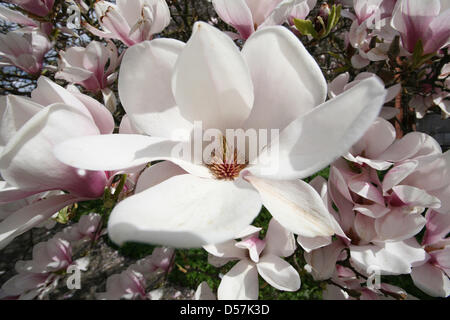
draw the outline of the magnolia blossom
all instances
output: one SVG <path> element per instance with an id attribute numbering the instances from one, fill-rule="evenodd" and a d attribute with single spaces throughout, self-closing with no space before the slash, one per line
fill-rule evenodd
<path id="1" fill-rule="evenodd" d="M 58 71 L 55 76 L 58 79 L 63 79 L 71 83 L 79 84 L 89 91 L 96 92 L 105 89 L 116 80 L 117 76 L 116 69 L 120 63 L 116 46 L 110 40 L 105 47 L 102 43 L 92 40 L 86 48 L 80 47 L 71 47 L 65 51 L 60 51 L 59 56 Z"/>
<path id="2" fill-rule="evenodd" d="M 326 82 L 318 66 L 296 37 L 284 27 L 271 27 L 258 31 L 246 43 L 241 53 L 229 37 L 207 23 L 196 23 L 192 37 L 187 44 L 171 39 L 157 39 L 134 46 L 127 50 L 122 62 L 119 80 L 119 94 L 129 118 L 140 131 L 152 136 L 129 134 L 109 135 L 73 139 L 56 147 L 55 154 L 62 162 L 81 168 L 111 170 L 136 166 L 155 160 L 169 160 L 146 170 L 139 180 L 137 189 L 143 190 L 117 204 L 112 213 L 108 225 L 109 236 L 116 242 L 135 241 L 159 243 L 179 247 L 192 247 L 223 242 L 233 238 L 235 234 L 250 224 L 264 204 L 281 224 L 292 232 L 306 236 L 333 235 L 334 228 L 318 194 L 307 184 L 298 179 L 309 176 L 346 151 L 364 132 L 375 118 L 385 98 L 385 89 L 376 79 L 367 79 L 348 91 L 326 103 Z M 281 130 L 279 137 L 253 158 L 246 157 L 244 145 L 240 149 L 228 148 L 231 139 L 227 140 L 223 134 L 225 129 Z M 204 130 L 210 129 L 220 135 L 216 154 L 209 153 L 207 148 L 203 159 L 203 131 L 197 129 L 199 120 Z M 189 157 L 189 150 L 193 146 L 200 146 L 200 154 Z"/>
<path id="3" fill-rule="evenodd" d="M 434 53 L 449 44 L 450 36 L 450 3 L 445 0 L 399 0 L 396 4 L 392 17 L 391 23 L 392 27 L 400 33 L 403 46 L 408 52 L 412 53 L 419 39 L 422 43 L 424 54 L 430 53 Z"/>
<path id="4" fill-rule="evenodd" d="M 111 133 L 115 125 L 112 116 L 106 108 L 95 100 L 76 91 L 70 92 L 44 77 L 38 79 L 38 87 L 31 93 L 32 99 L 10 95 L 5 98 L 6 103 L 0 109 L 1 118 L 0 135 L 0 173 L 4 180 L 0 182 L 0 203 L 11 202 L 50 190 L 65 190 L 66 194 L 53 195 L 24 207 L 10 215 L 0 223 L 0 247 L 3 247 L 15 237 L 46 220 L 56 212 L 66 206 L 81 200 L 97 198 L 102 196 L 108 177 L 104 171 L 93 171 L 79 170 L 62 163 L 55 158 L 52 152 L 53 146 L 58 143 L 74 137 L 86 135 L 98 135 L 102 133 Z"/>
<path id="5" fill-rule="evenodd" d="M 315 5 L 317 0 L 234 0 L 230 1 L 226 0 L 213 0 L 212 2 L 216 11 L 220 18 L 228 24 L 232 26 L 237 30 L 239 34 L 230 34 L 234 38 L 247 39 L 259 28 L 269 26 L 280 25 L 286 22 L 292 25 L 294 18 L 300 19 L 304 19 Z"/>
<path id="6" fill-rule="evenodd" d="M 218 300 L 225 300 L 247 299 L 254 300 L 258 298 L 259 287 L 258 280 L 258 274 L 272 286 L 279 290 L 290 291 L 297 291 L 300 287 L 301 281 L 297 271 L 281 257 L 288 257 L 293 254 L 296 248 L 294 235 L 286 230 L 274 218 L 270 222 L 265 239 L 261 240 L 258 236 L 259 229 L 252 227 L 248 228 L 237 237 L 242 238 L 240 242 L 232 240 L 216 245 L 208 245 L 203 248 L 215 257 L 210 258 L 209 262 L 216 266 L 220 266 L 230 261 L 240 260 L 228 273 L 224 275 L 218 289 Z"/>
<path id="7" fill-rule="evenodd" d="M 31 74 L 38 74 L 42 68 L 44 56 L 50 50 L 52 46 L 46 35 L 37 29 L 21 29 L 13 31 L 6 34 L 0 34 L 0 66 L 13 65 Z"/>
<path id="8" fill-rule="evenodd" d="M 351 88 L 363 80 L 371 77 L 375 77 L 381 81 L 382 81 L 379 77 L 372 73 L 368 72 L 363 72 L 358 74 L 353 81 L 349 82 L 350 75 L 347 71 L 337 76 L 329 85 L 328 90 L 328 94 L 330 98 L 333 98 L 345 91 Z M 397 84 L 387 88 L 387 94 L 385 99 L 385 103 L 392 101 L 400 93 L 401 89 L 401 84 Z M 382 107 L 381 111 L 379 116 L 385 119 L 390 119 L 396 116 L 398 112 L 397 108 L 389 107 Z"/>
<path id="9" fill-rule="evenodd" d="M 54 237 L 48 241 L 39 243 L 33 247 L 32 260 L 28 261 L 17 261 L 15 268 L 18 273 L 2 285 L 0 293 L 0 298 L 30 300 L 53 289 L 57 284 L 60 277 L 57 273 L 65 270 L 73 263 L 72 258 L 72 251 L 69 241 Z"/>
<path id="10" fill-rule="evenodd" d="M 116 4 L 106 1 L 100 1 L 95 3 L 95 10 L 99 19 L 98 19 L 103 31 L 97 29 L 90 25 L 85 25 L 86 28 L 95 35 L 104 38 L 118 39 L 128 46 L 134 45 L 143 41 L 152 39 L 153 35 L 161 32 L 170 24 L 170 11 L 165 0 L 117 0 Z"/>
<path id="11" fill-rule="evenodd" d="M 30 27 L 39 27 L 39 23 L 18 11 L 16 10 L 11 9 L 5 6 L 0 6 L 0 19 L 8 22 L 15 23 L 25 26 Z"/>
<path id="12" fill-rule="evenodd" d="M 390 27 L 390 20 L 393 8 L 396 0 L 354 0 L 354 14 L 348 10 L 343 10 L 341 15 L 354 21 L 352 24 L 349 31 L 346 35 L 346 41 L 354 48 L 358 50 L 356 54 L 351 58 L 352 66 L 358 69 L 365 67 L 372 61 L 380 61 L 388 59 L 387 55 L 390 45 L 397 32 Z M 375 36 L 383 41 L 378 41 L 374 44 L 372 40 Z"/>
<path id="13" fill-rule="evenodd" d="M 430 210 L 426 216 L 427 221 L 425 234 L 421 244 L 431 257 L 426 264 L 413 268 L 411 276 L 416 286 L 431 296 L 446 297 L 450 295 L 450 265 L 449 261 L 450 251 L 450 238 L 446 237 L 450 231 L 450 213 L 443 214 Z"/>
<path id="14" fill-rule="evenodd" d="M 120 63 L 116 46 L 110 40 L 106 46 L 96 41 L 92 41 L 86 48 L 80 47 L 71 47 L 66 52 L 62 51 L 59 54 L 59 61 L 58 66 L 59 70 L 54 77 L 58 79 L 63 79 L 71 83 L 79 84 L 89 91 L 96 92 L 101 91 L 103 96 L 104 104 L 110 111 L 114 112 L 117 104 L 116 98 L 112 90 L 107 87 L 117 80 L 117 72 L 115 72 Z"/>
<path id="15" fill-rule="evenodd" d="M 164 248 L 155 248 L 152 255 L 140 260 L 135 264 L 132 265 L 120 274 L 114 274 L 107 279 L 106 286 L 106 292 L 97 294 L 97 298 L 103 300 L 113 300 L 128 299 L 126 300 L 144 299 L 157 300 L 159 295 L 158 290 L 149 291 L 148 288 L 154 278 L 162 272 L 169 272 L 168 266 L 171 265 L 174 253 L 174 249 Z"/>
<path id="16" fill-rule="evenodd" d="M 54 4 L 55 0 L 37 0 L 39 1 L 33 0 L 6 0 L 6 2 L 12 3 L 33 14 L 42 17 L 47 16 L 52 9 Z"/>
<path id="17" fill-rule="evenodd" d="M 80 270 L 86 271 L 89 263 L 89 258 L 83 257 L 75 260 L 74 258 L 80 248 L 77 244 L 81 237 L 73 237 L 76 229 L 79 234 L 92 232 L 93 221 L 98 220 L 99 215 L 94 214 L 90 214 L 82 217 L 79 222 L 64 229 L 48 241 L 39 243 L 33 247 L 32 256 L 32 260 L 28 261 L 17 261 L 15 268 L 18 273 L 2 285 L 0 292 L 0 299 L 13 299 L 30 300 L 36 297 L 42 298 L 56 287 L 66 271 L 69 267 L 74 266 Z"/>
<path id="18" fill-rule="evenodd" d="M 99 229 L 102 219 L 101 215 L 95 213 L 91 213 L 87 215 L 83 215 L 77 223 L 71 226 L 67 227 L 61 232 L 56 235 L 60 238 L 69 241 L 73 244 L 79 242 L 85 241 L 86 240 L 90 241 L 94 241 L 98 239 L 102 234 Z"/>

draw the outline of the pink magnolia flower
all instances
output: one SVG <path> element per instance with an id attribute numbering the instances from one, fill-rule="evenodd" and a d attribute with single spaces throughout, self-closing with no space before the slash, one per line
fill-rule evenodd
<path id="1" fill-rule="evenodd" d="M 403 46 L 408 52 L 412 53 L 418 41 L 421 40 L 422 42 L 424 53 L 433 53 L 449 44 L 450 34 L 450 9 L 449 2 L 445 0 L 399 0 L 396 4 L 393 14 L 391 23 L 392 27 L 400 33 Z"/>
<path id="2" fill-rule="evenodd" d="M 432 210 L 429 210 L 426 215 L 427 222 L 425 235 L 422 241 L 422 245 L 431 258 L 424 264 L 413 268 L 411 275 L 415 285 L 428 294 L 432 296 L 441 297 L 448 297 L 450 294 L 450 238 L 446 237 L 450 231 L 450 214 L 446 213 L 442 214 Z"/>
<path id="3" fill-rule="evenodd" d="M 61 276 L 56 273 L 63 271 L 73 264 L 72 257 L 72 249 L 69 242 L 60 238 L 54 237 L 48 241 L 39 243 L 33 247 L 32 260 L 26 261 L 18 261 L 15 268 L 18 273 L 6 282 L 1 287 L 3 298 L 13 298 L 29 300 L 35 297 L 51 290 L 56 286 Z"/>
<path id="4" fill-rule="evenodd" d="M 114 82 L 117 77 L 116 69 L 120 63 L 116 46 L 110 40 L 105 47 L 102 43 L 92 40 L 86 48 L 80 47 L 72 47 L 64 51 L 60 51 L 59 56 L 58 71 L 55 76 L 58 79 L 63 79 L 71 83 L 79 84 L 89 91 L 96 92 L 107 88 L 110 84 Z"/>
<path id="5" fill-rule="evenodd" d="M 53 156 L 52 149 L 55 144 L 77 136 L 111 133 L 114 127 L 114 121 L 108 110 L 94 99 L 76 92 L 70 92 L 44 77 L 38 79 L 38 86 L 32 93 L 32 99 L 9 95 L 1 111 L 0 141 L 3 145 L 0 156 L 0 173 L 4 180 L 0 182 L 0 202 L 5 203 L 25 198 L 31 195 L 51 190 L 65 190 L 66 194 L 53 195 L 24 207 L 20 209 L 0 223 L 0 246 L 3 247 L 17 236 L 48 219 L 52 215 L 62 208 L 80 200 L 96 198 L 102 195 L 107 182 L 107 174 L 103 171 L 93 171 L 79 170 L 62 163 Z"/>
<path id="6" fill-rule="evenodd" d="M 226 0 L 212 0 L 213 4 L 216 11 L 220 18 L 228 24 L 232 26 L 237 30 L 239 34 L 230 34 L 234 38 L 247 39 L 259 28 L 269 26 L 280 25 L 286 22 L 292 24 L 294 18 L 303 19 L 307 16 L 309 12 L 316 4 L 317 0 L 234 0 L 230 1 Z"/>
<path id="7" fill-rule="evenodd" d="M 100 293 L 97 294 L 97 298 L 103 300 L 117 300 L 124 299 L 128 300 L 145 299 L 158 299 L 160 295 L 157 290 L 149 291 L 149 286 L 156 277 L 163 272 L 169 272 L 167 261 L 171 262 L 173 257 L 174 251 L 173 249 L 165 248 L 155 248 L 151 255 L 141 260 L 127 268 L 128 269 L 119 274 L 114 274 L 107 279 L 106 286 L 106 292 Z"/>
<path id="8" fill-rule="evenodd" d="M 88 30 L 99 37 L 117 39 L 121 41 L 127 46 L 131 46 L 140 42 L 152 39 L 153 35 L 161 32 L 170 24 L 170 11 L 165 0 L 117 0 L 115 4 L 105 1 L 100 1 L 95 3 L 95 8 L 102 31 L 95 28 L 90 25 L 85 26 Z"/>
<path id="9" fill-rule="evenodd" d="M 146 180 L 141 176 L 142 191 L 122 201 L 113 210 L 108 227 L 109 236 L 118 244 L 129 240 L 158 243 L 178 247 L 196 247 L 228 240 L 251 223 L 264 204 L 275 218 L 291 232 L 311 237 L 332 235 L 334 230 L 320 197 L 310 185 L 298 179 L 309 176 L 346 151 L 358 139 L 374 120 L 385 98 L 385 88 L 375 79 L 368 79 L 326 103 L 326 82 L 318 66 L 299 41 L 288 29 L 278 26 L 265 28 L 256 32 L 246 43 L 241 52 L 229 37 L 210 25 L 200 22 L 194 25 L 194 32 L 187 44 L 171 39 L 157 39 L 130 47 L 123 58 L 119 80 L 119 91 L 122 102 L 130 120 L 145 135 L 123 134 L 82 138 L 63 143 L 56 147 L 55 154 L 62 161 L 70 165 L 86 169 L 116 170 L 141 165 L 154 160 L 169 160 L 164 165 L 149 167 Z M 249 156 L 248 164 L 239 163 L 238 155 L 245 154 L 245 148 L 237 148 L 213 157 L 201 147 L 200 158 L 184 156 L 174 151 L 200 143 L 191 134 L 200 120 L 202 124 L 201 136 L 208 128 L 223 135 L 226 129 L 279 130 L 281 135 L 257 155 Z M 225 156 L 236 154 L 231 160 Z M 293 51 L 297 59 L 291 59 Z M 151 204 L 152 211 L 145 209 Z"/>
<path id="10" fill-rule="evenodd" d="M 64 229 L 64 230 L 56 235 L 60 238 L 66 240 L 72 243 L 74 243 L 86 240 L 94 241 L 98 239 L 101 234 L 99 227 L 102 219 L 101 215 L 95 213 L 91 213 L 87 215 L 83 215 L 77 223 Z"/>
<path id="11" fill-rule="evenodd" d="M 243 239 L 241 241 L 231 240 L 222 244 L 205 246 L 204 249 L 216 258 L 208 259 L 214 266 L 220 266 L 230 261 L 239 260 L 229 272 L 224 275 L 218 289 L 218 300 L 257 300 L 259 291 L 258 274 L 269 284 L 279 290 L 288 291 L 297 291 L 300 287 L 301 281 L 297 271 L 281 257 L 288 257 L 293 254 L 296 248 L 294 235 L 286 230 L 275 219 L 271 219 L 268 230 L 264 240 L 259 239 L 258 234 L 258 230 L 253 227 L 249 228 L 243 232 L 238 237 Z"/>
<path id="12" fill-rule="evenodd" d="M 45 34 L 37 29 L 20 29 L 4 34 L 0 34 L 0 66 L 13 65 L 31 74 L 36 74 L 41 71 L 45 54 L 52 48 L 52 45 Z"/>
<path id="13" fill-rule="evenodd" d="M 35 15 L 42 17 L 47 16 L 52 9 L 54 4 L 55 0 L 5 0 L 8 2 L 14 4 L 27 11 Z"/>

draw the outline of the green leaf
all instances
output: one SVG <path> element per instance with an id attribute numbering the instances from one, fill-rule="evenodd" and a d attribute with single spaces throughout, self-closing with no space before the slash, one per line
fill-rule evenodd
<path id="1" fill-rule="evenodd" d="M 299 32 L 303 35 L 309 35 L 313 37 L 314 38 L 318 38 L 318 34 L 310 20 L 294 19 L 294 22 L 295 26 Z"/>

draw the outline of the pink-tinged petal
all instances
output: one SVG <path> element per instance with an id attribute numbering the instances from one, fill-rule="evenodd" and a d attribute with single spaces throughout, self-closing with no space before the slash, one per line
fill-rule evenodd
<path id="1" fill-rule="evenodd" d="M 169 140 L 141 135 L 131 134 L 113 134 L 111 135 L 98 135 L 74 139 L 58 144 L 54 149 L 54 153 L 59 160 L 74 167 L 91 170 L 107 170 L 109 171 L 136 167 L 157 160 L 170 160 L 192 174 L 203 177 L 211 177 L 211 173 L 207 167 L 203 165 L 194 163 L 189 159 L 183 159 L 176 151 L 184 146 L 183 142 Z"/>
<path id="2" fill-rule="evenodd" d="M 38 193 L 37 191 L 27 191 L 21 190 L 21 189 L 10 185 L 6 182 L 4 181 L 0 181 L 0 203 L 7 203 L 9 202 L 18 200 L 23 199 L 31 195 Z"/>
<path id="3" fill-rule="evenodd" d="M 114 242 L 121 244 L 127 241 L 133 241 L 160 244 L 177 247 L 199 247 L 204 245 L 220 243 L 234 238 L 236 234 L 250 224 L 260 211 L 261 203 L 259 195 L 249 184 L 242 180 L 232 181 L 222 181 L 201 178 L 188 174 L 173 177 L 155 186 L 122 201 L 113 209 L 108 225 L 109 235 Z M 167 199 L 172 199 L 168 203 Z"/>
<path id="4" fill-rule="evenodd" d="M 136 127 L 126 113 L 122 118 L 121 122 L 119 126 L 119 133 L 122 134 L 143 134 Z"/>
<path id="5" fill-rule="evenodd" d="M 197 300 L 216 300 L 216 296 L 208 285 L 206 281 L 203 281 L 198 287 L 194 295 L 194 299 Z"/>
<path id="6" fill-rule="evenodd" d="M 385 96 L 384 84 L 373 78 L 362 81 L 357 85 L 334 99 L 328 101 L 290 123 L 280 134 L 279 140 L 271 144 L 257 159 L 257 166 L 249 169 L 253 174 L 260 176 L 266 176 L 276 179 L 287 179 L 304 178 L 323 168 L 338 157 L 346 153 L 354 143 L 360 139 L 376 118 L 383 103 Z"/>
<path id="7" fill-rule="evenodd" d="M 347 292 L 346 292 L 342 289 L 334 285 L 327 284 L 325 289 L 323 292 L 322 296 L 323 300 L 357 300 L 354 298 L 349 296 Z"/>
<path id="8" fill-rule="evenodd" d="M 416 158 L 420 156 L 425 156 L 438 155 L 442 153 L 442 151 L 438 143 L 430 136 L 424 133 L 416 132 L 409 133 L 399 140 L 397 140 L 387 149 L 383 153 L 380 157 L 380 159 L 394 162 L 398 162 L 413 158 Z"/>
<path id="9" fill-rule="evenodd" d="M 332 237 L 325 237 L 321 236 L 313 237 L 306 237 L 298 235 L 297 237 L 297 241 L 300 246 L 308 253 L 312 251 L 329 245 L 332 241 Z"/>
<path id="10" fill-rule="evenodd" d="M 365 177 L 361 176 L 356 176 L 349 181 L 349 189 L 353 192 L 362 197 L 366 199 L 381 205 L 384 205 L 384 199 L 382 194 L 380 190 L 376 187 L 369 181 L 367 181 Z"/>
<path id="11" fill-rule="evenodd" d="M 54 104 L 40 111 L 21 128 L 4 149 L 0 159 L 0 168 L 2 176 L 12 185 L 28 191 L 67 190 L 84 197 L 97 197 L 103 195 L 106 179 L 104 172 L 81 171 L 63 164 L 54 157 L 53 152 L 54 145 L 78 136 L 99 134 L 98 130 L 93 121 L 84 114 L 72 107 L 60 104 Z"/>
<path id="12" fill-rule="evenodd" d="M 318 65 L 299 40 L 286 28 L 277 26 L 264 28 L 258 31 L 248 39 L 243 48 L 242 53 L 250 69 L 252 79 L 255 92 L 255 99 L 254 106 L 250 115 L 246 122 L 245 127 L 252 128 L 270 129 L 275 128 L 281 130 L 298 117 L 305 114 L 325 101 L 327 89 L 326 81 Z"/>
<path id="13" fill-rule="evenodd" d="M 394 126 L 387 121 L 381 118 L 377 118 L 370 128 L 366 132 L 362 139 L 361 139 L 352 147 L 351 152 L 355 155 L 364 155 L 364 158 L 377 160 L 380 155 L 395 141 L 396 135 Z"/>
<path id="14" fill-rule="evenodd" d="M 236 246 L 237 241 L 233 240 L 230 240 L 225 242 L 217 244 L 209 244 L 202 247 L 211 255 L 226 261 L 226 262 L 234 260 L 239 260 L 246 259 L 248 251 L 244 249 L 240 248 Z"/>
<path id="15" fill-rule="evenodd" d="M 448 9 L 443 12 L 437 17 L 430 23 L 429 28 L 426 39 L 424 39 L 424 53 L 432 53 L 436 52 L 440 49 L 449 44 L 450 38 L 450 25 L 449 21 L 450 17 L 450 9 Z"/>
<path id="16" fill-rule="evenodd" d="M 350 76 L 348 72 L 346 72 L 339 75 L 331 81 L 331 82 L 328 87 L 328 94 L 331 100 L 333 98 L 345 91 L 345 86 L 348 84 Z"/>
<path id="17" fill-rule="evenodd" d="M 427 263 L 423 265 L 412 269 L 411 276 L 414 283 L 417 287 L 426 293 L 431 296 L 438 297 L 448 297 L 450 294 L 450 280 L 442 270 L 430 264 Z"/>
<path id="18" fill-rule="evenodd" d="M 349 193 L 346 183 L 340 171 L 336 167 L 332 166 L 330 171 L 329 186 L 330 197 L 338 209 L 339 223 L 343 230 L 347 233 L 351 232 L 353 227 L 355 215 L 353 211 L 354 204 Z M 348 197 L 344 195 L 346 193 L 348 193 Z M 342 189 L 344 193 L 343 193 L 341 191 Z"/>
<path id="19" fill-rule="evenodd" d="M 213 0 L 212 2 L 216 11 L 220 18 L 228 24 L 233 26 L 239 33 L 243 39 L 247 39 L 254 31 L 254 25 L 252 15 L 250 10 L 247 5 L 245 0 Z"/>
<path id="20" fill-rule="evenodd" d="M 375 204 L 369 205 L 365 205 L 355 204 L 353 208 L 353 210 L 358 212 L 366 216 L 373 218 L 378 218 L 382 217 L 390 211 L 390 208 L 389 208 L 384 205 Z"/>
<path id="21" fill-rule="evenodd" d="M 414 238 L 404 241 L 379 243 L 375 245 L 359 246 L 350 245 L 351 263 L 359 269 L 369 274 L 379 271 L 381 275 L 391 275 L 408 274 L 411 272 L 411 268 L 423 264 L 429 258 L 425 251 L 420 246 Z"/>
<path id="22" fill-rule="evenodd" d="M 228 273 L 224 275 L 218 289 L 217 296 L 218 294 L 218 300 L 257 300 L 258 298 L 259 287 L 258 278 L 258 271 L 254 264 L 244 260 L 242 260 L 235 265 Z"/>
<path id="23" fill-rule="evenodd" d="M 375 228 L 375 222 L 376 220 L 366 215 L 362 214 L 357 214 L 355 218 L 354 225 L 355 230 L 360 239 L 365 243 L 367 243 L 373 240 L 377 235 Z"/>
<path id="24" fill-rule="evenodd" d="M 399 185 L 392 188 L 392 189 L 396 196 L 409 207 L 418 206 L 424 208 L 441 208 L 441 201 L 437 198 L 427 193 L 425 190 L 405 185 Z"/>
<path id="25" fill-rule="evenodd" d="M 149 42 L 148 41 L 135 45 L 127 50 L 122 60 L 119 76 L 119 96 L 126 112 L 133 124 L 141 131 L 152 136 L 173 139 L 177 131 L 184 133 L 188 137 L 192 128 L 192 124 L 180 110 L 176 103 L 172 93 L 171 80 L 173 69 L 178 56 L 185 46 L 182 42 L 171 39 L 156 39 Z"/>
<path id="26" fill-rule="evenodd" d="M 257 0 L 245 0 L 248 6 L 249 7 L 253 17 L 254 24 L 258 26 L 262 25 L 265 20 L 267 19 L 270 14 L 276 7 L 281 1 L 282 0 L 267 0 L 263 1 Z"/>
<path id="27" fill-rule="evenodd" d="M 4 248 L 7 245 L 16 237 L 20 235 L 50 218 L 50 217 L 61 209 L 82 199 L 76 197 L 76 196 L 67 194 L 63 195 L 59 195 L 50 197 L 36 202 L 17 211 L 4 220 L 0 224 L 0 249 Z"/>
<path id="28" fill-rule="evenodd" d="M 193 28 L 193 34 L 180 54 L 176 63 L 172 80 L 172 88 L 175 99 L 180 109 L 181 114 L 191 121 L 201 121 L 204 129 L 212 128 L 220 130 L 236 128 L 241 128 L 243 123 L 250 113 L 254 100 L 252 80 L 247 66 L 238 48 L 230 38 L 219 30 L 203 22 L 197 22 Z"/>
<path id="29" fill-rule="evenodd" d="M 96 100 L 88 96 L 78 92 L 74 92 L 73 90 L 68 90 L 80 101 L 81 101 L 86 108 L 90 113 L 101 134 L 111 134 L 113 131 L 115 126 L 114 119 L 110 111 L 103 105 Z"/>
<path id="30" fill-rule="evenodd" d="M 422 243 L 424 245 L 428 245 L 439 242 L 439 241 L 443 240 L 450 231 L 450 214 L 445 214 L 447 213 L 442 214 L 432 210 L 429 210 L 426 215 L 426 221 L 427 219 L 426 227 L 426 231 Z"/>
<path id="31" fill-rule="evenodd" d="M 357 54 L 353 56 L 352 55 L 351 62 L 352 66 L 356 69 L 361 69 L 369 65 L 370 64 L 370 60 L 365 58 L 358 54 Z"/>
<path id="32" fill-rule="evenodd" d="M 397 97 L 399 93 L 400 93 L 402 89 L 401 84 L 397 84 L 392 86 L 387 89 L 388 91 L 385 102 L 388 102 L 392 100 L 396 97 Z"/>
<path id="33" fill-rule="evenodd" d="M 296 248 L 295 239 L 293 234 L 287 230 L 278 222 L 272 218 L 269 223 L 269 226 L 265 237 L 266 245 L 264 251 L 265 253 L 269 253 L 281 257 L 289 257 L 295 252 Z"/>
<path id="34" fill-rule="evenodd" d="M 375 220 L 375 228 L 377 235 L 377 240 L 384 241 L 400 241 L 408 239 L 416 235 L 422 230 L 426 223 L 425 218 L 421 214 L 406 212 L 405 213 L 402 209 L 392 210 L 392 211 L 380 218 Z"/>
<path id="35" fill-rule="evenodd" d="M 440 9 L 440 0 L 426 0 L 418 1 L 402 0 L 397 2 L 397 3 L 392 16 L 391 24 L 393 28 L 401 33 L 403 46 L 410 52 L 413 52 L 415 46 L 418 40 L 427 41 L 426 35 L 430 24 L 434 17 L 438 16 Z"/>
<path id="36" fill-rule="evenodd" d="M 450 276 L 450 246 L 446 245 L 443 249 L 430 252 L 430 257 L 431 255 L 434 264 L 438 266 L 446 273 L 449 278 Z"/>
<path id="37" fill-rule="evenodd" d="M 263 179 L 252 176 L 246 176 L 246 178 L 256 189 L 260 193 L 263 204 L 280 224 L 289 231 L 298 234 L 309 237 L 322 236 L 330 236 L 334 234 L 334 230 L 328 210 L 326 209 L 320 196 L 311 186 L 302 180 L 280 181 Z"/>
<path id="38" fill-rule="evenodd" d="M 384 177 L 382 185 L 383 192 L 385 195 L 387 191 L 392 189 L 395 186 L 401 182 L 416 169 L 418 164 L 417 161 L 407 161 L 395 166 L 387 172 Z"/>
<path id="39" fill-rule="evenodd" d="M 261 253 L 264 249 L 266 244 L 264 240 L 259 239 L 257 235 L 255 235 L 247 238 L 241 241 L 236 243 L 235 245 L 237 248 L 244 249 L 248 250 L 248 253 L 251 260 L 256 263 L 259 261 L 260 255 Z"/>
<path id="40" fill-rule="evenodd" d="M 264 280 L 268 283 L 273 287 L 279 290 L 288 291 L 296 291 L 300 289 L 301 283 L 300 277 L 297 271 L 287 262 L 281 258 L 275 255 L 271 254 L 265 254 L 256 265 L 258 272 Z"/>
<path id="41" fill-rule="evenodd" d="M 438 157 L 432 156 L 422 158 L 421 165 L 416 170 L 406 177 L 402 183 L 426 190 L 428 192 L 434 191 L 443 188 L 448 187 L 450 179 L 450 151 L 446 151 L 444 154 L 440 154 Z"/>
<path id="42" fill-rule="evenodd" d="M 39 25 L 37 22 L 18 11 L 17 10 L 13 10 L 5 6 L 0 6 L 0 19 L 6 21 L 19 24 L 25 26 L 35 27 L 39 27 Z"/>
<path id="43" fill-rule="evenodd" d="M 48 106 L 55 103 L 62 103 L 76 108 L 80 111 L 90 115 L 86 108 L 81 101 L 76 98 L 72 93 L 65 89 L 61 86 L 52 81 L 48 78 L 44 76 L 40 76 L 38 80 L 36 89 L 32 91 L 31 96 L 33 101 L 38 103 L 44 106 Z"/>
<path id="44" fill-rule="evenodd" d="M 346 246 L 339 240 L 335 240 L 331 245 L 315 250 L 309 253 L 304 253 L 305 260 L 309 266 L 310 271 L 315 280 L 325 280 L 331 278 L 335 272 L 336 268 L 336 263 L 341 252 Z"/>
<path id="45" fill-rule="evenodd" d="M 27 98 L 11 95 L 7 95 L 4 100 L 5 103 L 3 112 L 1 116 L 0 123 L 0 145 L 5 146 L 23 125 L 30 119 L 38 112 L 42 109 L 41 105 L 35 103 Z"/>
<path id="46" fill-rule="evenodd" d="M 139 193 L 160 183 L 174 176 L 188 173 L 180 167 L 169 161 L 164 161 L 151 166 L 143 171 L 139 177 L 135 189 L 135 193 Z"/>

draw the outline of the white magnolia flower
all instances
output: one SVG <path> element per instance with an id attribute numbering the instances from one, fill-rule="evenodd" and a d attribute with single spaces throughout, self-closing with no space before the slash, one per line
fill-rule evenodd
<path id="1" fill-rule="evenodd" d="M 343 155 L 361 137 L 378 115 L 386 94 L 383 84 L 376 79 L 367 79 L 326 103 L 327 85 L 318 65 L 295 36 L 283 27 L 269 27 L 256 31 L 240 51 L 229 37 L 210 25 L 200 22 L 195 24 L 192 38 L 186 43 L 171 39 L 158 39 L 147 41 L 129 48 L 123 58 L 119 79 L 119 95 L 129 118 L 138 131 L 146 135 L 119 134 L 77 139 L 60 144 L 55 150 L 57 158 L 72 166 L 87 169 L 114 170 L 133 167 L 157 160 L 169 160 L 150 168 L 141 176 L 137 187 L 139 192 L 118 204 L 112 212 L 108 227 L 110 237 L 116 242 L 135 241 L 155 243 L 178 247 L 193 247 L 227 241 L 250 224 L 264 205 L 279 222 L 291 232 L 309 237 L 333 235 L 335 231 L 330 216 L 317 192 L 306 183 L 300 180 L 325 167 L 337 157 Z M 173 151 L 198 143 L 194 127 L 195 121 L 200 121 L 204 130 L 213 129 L 221 130 L 230 129 L 279 130 L 279 136 L 252 158 L 246 154 L 246 148 L 228 148 L 230 141 L 225 139 L 221 154 L 211 154 L 209 159 L 192 159 Z M 245 162 L 239 157 L 245 153 Z"/>

